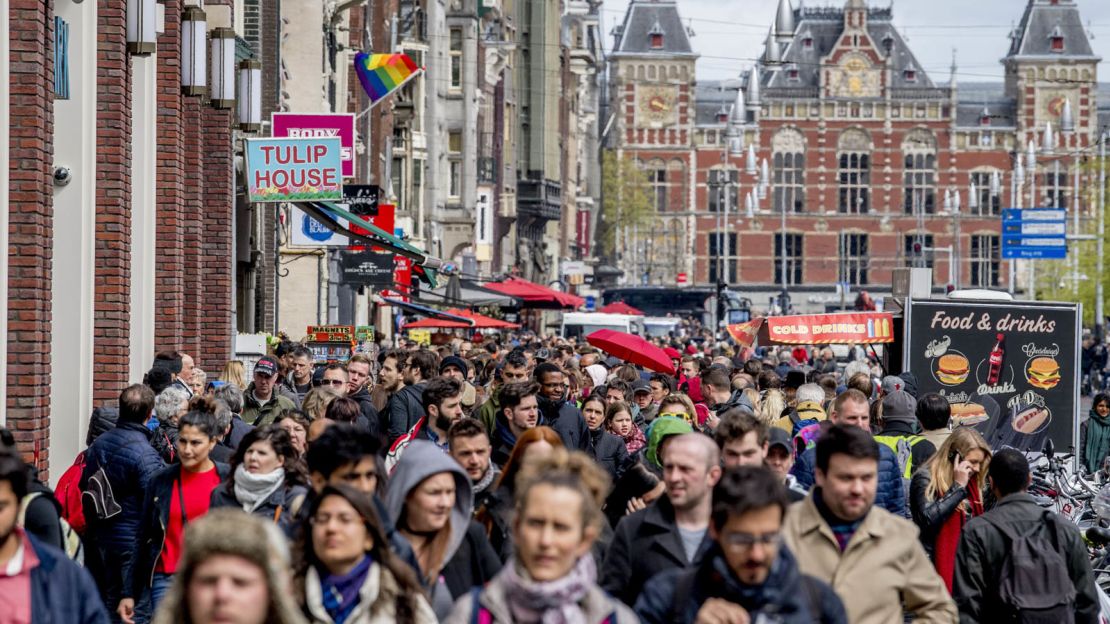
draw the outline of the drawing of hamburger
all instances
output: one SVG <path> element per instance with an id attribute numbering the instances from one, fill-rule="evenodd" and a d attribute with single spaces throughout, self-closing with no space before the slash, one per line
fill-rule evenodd
<path id="1" fill-rule="evenodd" d="M 1061 378 L 1058 363 L 1052 357 L 1035 357 L 1028 362 L 1026 374 L 1028 383 L 1036 388 L 1045 389 L 1052 389 L 1060 382 Z"/>
<path id="2" fill-rule="evenodd" d="M 1048 409 L 1043 406 L 1034 405 L 1030 405 L 1025 407 L 1020 407 L 1014 410 L 1011 423 L 1014 430 L 1023 434 L 1032 434 L 1041 430 L 1046 424 L 1050 417 L 1050 413 Z"/>
<path id="3" fill-rule="evenodd" d="M 970 402 L 966 403 L 955 403 L 951 405 L 952 427 L 964 426 L 973 426 L 977 424 L 988 420 L 989 417 L 984 406 L 978 403 Z"/>
<path id="4" fill-rule="evenodd" d="M 964 382 L 969 374 L 969 364 L 967 359 L 964 355 L 953 352 L 944 355 L 939 358 L 936 365 L 936 376 L 938 381 L 942 384 L 950 386 L 955 386 Z"/>

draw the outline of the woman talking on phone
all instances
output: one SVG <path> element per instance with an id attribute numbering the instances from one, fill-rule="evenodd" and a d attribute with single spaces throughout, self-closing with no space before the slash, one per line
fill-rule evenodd
<path id="1" fill-rule="evenodd" d="M 913 520 L 920 530 L 920 539 L 951 594 L 956 551 L 962 529 L 970 519 L 983 513 L 983 495 L 988 464 L 991 454 L 989 445 L 975 429 L 968 427 L 959 427 L 951 434 L 932 458 L 916 471 L 911 480 L 909 501 Z"/>

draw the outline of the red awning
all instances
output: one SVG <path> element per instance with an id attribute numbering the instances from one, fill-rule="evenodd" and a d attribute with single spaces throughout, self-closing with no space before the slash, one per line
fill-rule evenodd
<path id="1" fill-rule="evenodd" d="M 467 323 L 443 319 L 433 318 L 424 318 L 404 325 L 403 329 L 407 330 L 412 329 L 466 329 L 476 327 Z"/>
<path id="2" fill-rule="evenodd" d="M 521 325 L 483 315 L 463 309 L 448 309 L 443 314 L 466 318 L 470 320 L 472 324 L 447 319 L 427 318 L 405 324 L 404 329 L 462 329 L 466 328 L 477 329 L 518 329 Z"/>
<path id="3" fill-rule="evenodd" d="M 511 277 L 501 282 L 490 282 L 482 285 L 485 288 L 520 299 L 523 303 L 522 307 L 551 308 L 566 308 L 575 309 L 585 304 L 585 299 L 570 294 L 557 291 L 548 287 L 515 277 Z"/>
<path id="4" fill-rule="evenodd" d="M 598 310 L 599 313 L 618 314 L 634 315 L 645 316 L 644 312 L 622 301 L 618 301 L 607 305 Z"/>

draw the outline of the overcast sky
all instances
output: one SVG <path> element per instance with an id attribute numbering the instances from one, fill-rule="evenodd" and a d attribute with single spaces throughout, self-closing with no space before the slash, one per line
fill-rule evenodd
<path id="1" fill-rule="evenodd" d="M 871 0 L 872 5 L 885 6 L 894 1 L 894 22 L 925 69 L 936 82 L 947 82 L 953 49 L 956 48 L 959 82 L 1002 81 L 1002 68 L 998 61 L 1008 49 L 1009 41 L 1007 35 L 1020 18 L 1026 1 L 1020 0 Z M 703 79 L 731 78 L 750 65 L 760 55 L 779 0 L 678 0 L 679 14 L 694 30 L 693 46 L 700 55 L 696 75 Z M 1093 35 L 1092 45 L 1101 58 L 1110 60 L 1110 0 L 1078 0 L 1083 20 Z M 602 27 L 607 49 L 612 46 L 611 29 L 622 20 L 629 0 L 603 0 Z M 807 6 L 843 6 L 843 0 L 805 0 Z M 1101 81 L 1107 81 L 1110 76 L 1100 75 Z M 796 8 L 800 0 L 792 0 Z"/>

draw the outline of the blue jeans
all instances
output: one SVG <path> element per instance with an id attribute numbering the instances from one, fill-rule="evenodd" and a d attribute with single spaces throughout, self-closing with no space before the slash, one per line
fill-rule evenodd
<path id="1" fill-rule="evenodd" d="M 153 576 L 152 583 L 150 590 L 151 614 L 156 613 L 165 595 L 168 591 L 173 581 L 173 575 L 169 575 L 155 572 Z"/>

